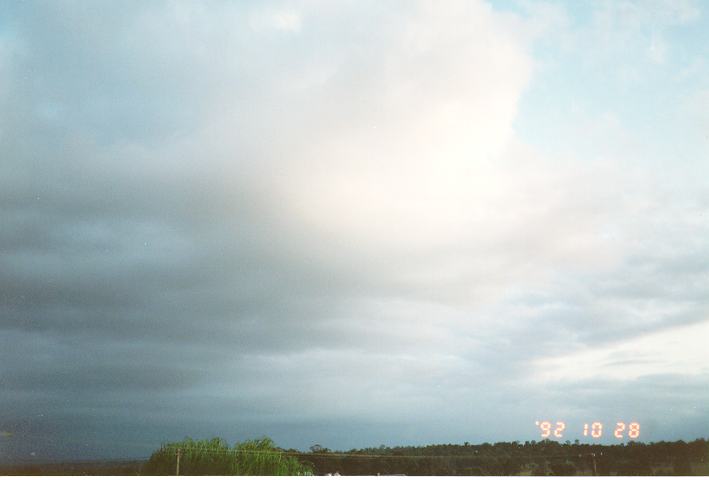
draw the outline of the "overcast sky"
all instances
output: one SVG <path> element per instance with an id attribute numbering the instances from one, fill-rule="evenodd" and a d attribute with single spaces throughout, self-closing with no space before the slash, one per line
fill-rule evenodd
<path id="1" fill-rule="evenodd" d="M 564 440 L 581 439 L 584 422 L 639 421 L 642 441 L 693 439 L 709 433 L 709 73 L 709 3 L 685 1 L 503 2 L 356 1 L 252 2 L 3 2 L 0 6 L 0 461 L 146 456 L 163 441 L 220 435 L 230 442 L 268 435 L 280 446 L 306 449 L 315 442 L 330 448 L 540 439 L 537 420 L 566 421 Z"/>

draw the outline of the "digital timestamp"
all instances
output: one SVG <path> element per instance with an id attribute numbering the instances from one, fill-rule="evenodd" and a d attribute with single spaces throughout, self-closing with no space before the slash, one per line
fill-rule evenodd
<path id="1" fill-rule="evenodd" d="M 558 438 L 562 438 L 567 427 L 565 422 L 561 421 L 552 422 L 550 421 L 536 421 L 535 423 L 540 430 L 541 438 L 548 438 L 553 437 Z M 619 420 L 612 429 L 613 438 L 622 439 L 627 438 L 632 439 L 637 439 L 640 434 L 640 424 L 637 422 L 626 423 Z M 600 438 L 604 436 L 604 424 L 598 421 L 590 423 L 583 423 L 582 436 L 587 437 Z M 606 434 L 611 431 L 607 428 Z"/>

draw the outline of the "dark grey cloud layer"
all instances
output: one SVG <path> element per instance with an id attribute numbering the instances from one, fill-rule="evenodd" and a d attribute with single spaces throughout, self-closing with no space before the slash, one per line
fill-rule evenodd
<path id="1" fill-rule="evenodd" d="M 0 428 L 14 435 L 0 438 L 0 461 L 146 455 L 163 440 L 216 435 L 233 440 L 269 434 L 281 445 L 305 448 L 314 443 L 343 448 L 372 444 L 535 439 L 534 419 L 565 414 L 568 420 L 629 415 L 647 422 L 650 439 L 691 438 L 707 433 L 707 356 L 693 373 L 681 373 L 682 364 L 627 378 L 539 381 L 536 362 L 581 350 L 611 347 L 661 331 L 706 324 L 709 238 L 706 184 L 685 195 L 654 196 L 660 182 L 652 171 L 638 183 L 618 168 L 602 179 L 605 165 L 559 164 L 540 158 L 513 139 L 511 124 L 530 71 L 528 53 L 506 23 L 486 4 L 460 4 L 439 15 L 430 6 L 393 3 L 312 7 L 308 4 L 32 3 L 3 4 L 0 27 Z M 641 364 L 644 352 L 608 351 L 605 363 Z M 641 185 L 632 195 L 619 194 L 618 185 Z"/>

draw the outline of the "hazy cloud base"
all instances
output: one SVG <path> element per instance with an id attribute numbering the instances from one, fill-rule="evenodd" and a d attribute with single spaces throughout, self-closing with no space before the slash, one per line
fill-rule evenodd
<path id="1" fill-rule="evenodd" d="M 709 418 L 709 357 L 698 339 L 706 338 L 709 290 L 708 144 L 692 137 L 680 158 L 649 155 L 653 142 L 636 142 L 643 132 L 612 115 L 593 116 L 569 131 L 556 148 L 541 148 L 522 134 L 518 114 L 525 97 L 550 60 L 537 60 L 537 47 L 564 38 L 564 48 L 583 52 L 587 38 L 656 42 L 645 62 L 661 63 L 671 52 L 658 49 L 666 29 L 696 22 L 702 15 L 691 3 L 667 10 L 661 4 L 618 12 L 600 2 L 591 22 L 575 34 L 563 3 L 498 12 L 485 2 L 54 3 L 4 4 L 0 22 L 0 430 L 15 433 L 0 440 L 0 459 L 145 455 L 163 439 L 218 435 L 233 440 L 268 434 L 283 446 L 305 448 L 314 443 L 340 448 L 384 444 L 536 439 L 534 419 L 565 418 L 568 423 L 632 418 L 642 422 L 648 439 L 694 438 L 706 434 Z M 617 45 L 582 57 L 603 64 Z M 686 93 L 706 104 L 709 85 Z M 595 141 L 574 147 L 574 128 Z M 661 25 L 648 37 L 644 24 Z M 689 129 L 702 115 L 686 117 Z"/>

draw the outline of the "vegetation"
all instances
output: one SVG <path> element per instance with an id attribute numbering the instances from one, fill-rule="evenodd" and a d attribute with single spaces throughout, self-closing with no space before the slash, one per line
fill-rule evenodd
<path id="1" fill-rule="evenodd" d="M 142 473 L 149 475 L 173 475 L 177 472 L 179 459 L 179 475 L 312 475 L 312 468 L 305 462 L 299 461 L 295 456 L 287 454 L 276 446 L 271 439 L 265 438 L 238 443 L 231 449 L 223 439 L 216 438 L 209 440 L 195 440 L 188 438 L 183 441 L 164 445 L 150 457 Z"/>
<path id="2" fill-rule="evenodd" d="M 601 475 L 709 475 L 709 442 L 705 440 L 647 443 L 632 442 L 616 445 L 592 445 L 567 442 L 562 444 L 553 441 L 485 443 L 480 445 L 434 445 L 411 447 L 379 447 L 335 452 L 317 444 L 306 452 L 278 449 L 269 438 L 238 443 L 232 448 L 222 439 L 188 440 L 164 445 L 152 455 L 149 461 L 142 465 L 138 462 L 101 462 L 70 464 L 13 466 L 0 467 L 0 475 L 126 475 L 139 474 L 176 475 L 178 451 L 180 451 L 180 475 L 298 475 L 338 473 L 345 475 L 401 474 L 414 475 L 553 475 Z"/>
<path id="3" fill-rule="evenodd" d="M 321 474 L 338 472 L 343 475 L 397 474 L 416 475 L 659 475 L 709 475 L 709 443 L 702 438 L 691 442 L 660 442 L 647 444 L 635 442 L 616 445 L 592 445 L 567 442 L 562 444 L 554 441 L 485 443 L 480 445 L 434 445 L 415 447 L 384 447 L 351 450 L 347 452 L 332 452 L 319 446 L 316 451 L 300 454 L 300 458 L 310 460 L 313 464 L 316 474 Z"/>

